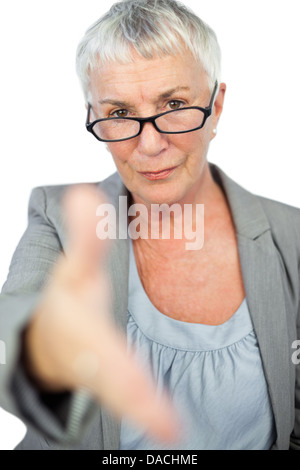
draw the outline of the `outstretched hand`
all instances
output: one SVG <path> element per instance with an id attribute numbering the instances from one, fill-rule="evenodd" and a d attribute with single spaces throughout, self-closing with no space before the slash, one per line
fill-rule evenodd
<path id="1" fill-rule="evenodd" d="M 66 255 L 61 256 L 45 289 L 38 309 L 26 331 L 25 340 L 27 363 L 27 370 L 41 388 L 54 392 L 83 389 L 89 391 L 98 402 L 110 408 L 118 418 L 125 416 L 159 440 L 170 441 L 177 437 L 177 420 L 170 402 L 166 395 L 158 397 L 152 380 L 146 376 L 131 353 L 127 351 L 126 341 L 113 324 L 111 316 L 111 299 L 108 280 L 103 267 L 110 241 L 98 239 L 96 233 L 96 208 L 106 200 L 95 188 L 85 185 L 75 187 L 66 194 L 64 204 L 69 242 Z"/>

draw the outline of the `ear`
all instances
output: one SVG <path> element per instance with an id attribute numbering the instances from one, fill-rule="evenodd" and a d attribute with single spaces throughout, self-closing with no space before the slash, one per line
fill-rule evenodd
<path id="1" fill-rule="evenodd" d="M 213 130 L 216 130 L 223 108 L 225 95 L 226 91 L 226 84 L 224 83 L 220 83 L 219 88 L 219 90 L 214 102 L 213 112 L 212 117 L 213 126 Z M 214 138 L 217 132 L 213 132 L 212 138 Z"/>

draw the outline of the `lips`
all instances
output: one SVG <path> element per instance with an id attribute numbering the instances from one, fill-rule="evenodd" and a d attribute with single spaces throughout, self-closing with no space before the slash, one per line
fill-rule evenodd
<path id="1" fill-rule="evenodd" d="M 158 180 L 167 178 L 177 167 L 172 167 L 170 168 L 158 171 L 150 172 L 139 172 L 141 175 L 150 180 Z"/>

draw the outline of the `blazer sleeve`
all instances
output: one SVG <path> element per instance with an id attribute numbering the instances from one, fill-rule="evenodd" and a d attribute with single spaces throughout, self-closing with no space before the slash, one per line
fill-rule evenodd
<path id="1" fill-rule="evenodd" d="M 85 393 L 46 394 L 39 391 L 28 378 L 22 367 L 22 335 L 33 314 L 39 302 L 43 288 L 58 257 L 63 251 L 62 243 L 55 225 L 47 215 L 47 191 L 43 188 L 35 188 L 31 195 L 29 203 L 28 226 L 13 256 L 10 267 L 8 277 L 3 287 L 0 297 L 0 338 L 5 347 L 5 364 L 0 366 L 0 406 L 18 417 L 31 429 L 55 442 L 74 442 L 78 441 L 95 411 L 96 404 Z"/>

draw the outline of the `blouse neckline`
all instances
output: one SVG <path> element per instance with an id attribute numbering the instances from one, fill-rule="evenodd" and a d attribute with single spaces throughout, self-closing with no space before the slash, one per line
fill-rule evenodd
<path id="1" fill-rule="evenodd" d="M 246 299 L 245 297 L 243 301 L 232 317 L 222 324 L 218 325 L 209 325 L 197 323 L 190 323 L 174 319 L 163 314 L 153 305 L 146 293 L 141 282 L 136 265 L 132 242 L 130 239 L 129 299 L 128 308 L 129 313 L 137 324 L 145 336 L 152 340 L 165 346 L 188 351 L 208 351 L 220 349 L 228 347 L 244 338 L 253 331 L 253 326 Z"/>

